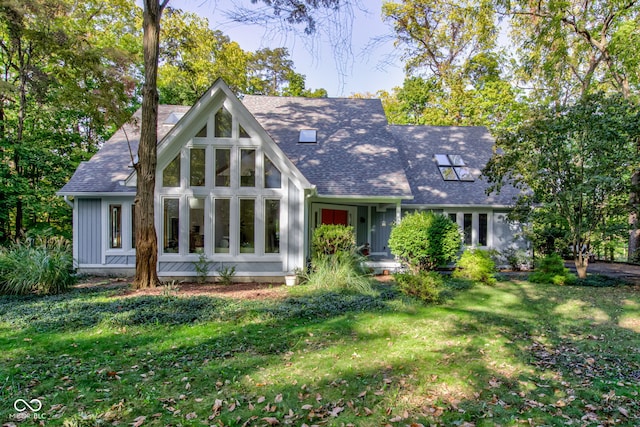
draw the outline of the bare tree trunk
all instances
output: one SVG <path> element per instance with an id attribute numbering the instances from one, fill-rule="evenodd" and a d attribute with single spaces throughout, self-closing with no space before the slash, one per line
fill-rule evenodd
<path id="1" fill-rule="evenodd" d="M 137 179 L 137 189 L 135 214 L 136 228 L 136 272 L 133 284 L 135 288 L 142 288 L 155 287 L 160 283 L 157 273 L 157 265 L 158 247 L 155 226 L 154 201 L 157 159 L 157 122 L 158 106 L 157 77 L 159 54 L 159 44 L 160 22 L 162 11 L 168 0 L 160 2 L 156 0 L 144 0 L 143 25 L 144 34 L 143 39 L 144 63 L 145 80 L 142 91 L 143 97 L 142 110 L 141 133 L 138 151 L 138 161 L 136 165 Z"/>
<path id="2" fill-rule="evenodd" d="M 577 273 L 579 278 L 583 279 L 587 277 L 588 259 L 588 254 L 585 254 L 580 250 L 577 255 L 574 259 L 575 264 Z"/>

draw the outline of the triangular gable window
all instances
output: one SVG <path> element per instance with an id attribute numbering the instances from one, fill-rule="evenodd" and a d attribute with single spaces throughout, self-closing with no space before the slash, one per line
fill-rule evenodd
<path id="1" fill-rule="evenodd" d="M 251 138 L 251 137 L 247 131 L 240 125 L 239 126 L 239 137 L 242 138 Z"/>
<path id="2" fill-rule="evenodd" d="M 203 137 L 203 138 L 207 137 L 207 125 L 205 124 L 203 128 L 194 136 L 199 137 Z"/>

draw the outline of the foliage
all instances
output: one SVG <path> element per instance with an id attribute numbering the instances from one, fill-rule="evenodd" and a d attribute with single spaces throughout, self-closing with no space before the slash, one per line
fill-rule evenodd
<path id="1" fill-rule="evenodd" d="M 536 264 L 534 272 L 529 275 L 529 281 L 536 283 L 544 283 L 560 285 L 568 285 L 576 283 L 576 276 L 570 272 L 564 265 L 564 262 L 561 256 L 555 253 L 552 253 L 539 260 Z"/>
<path id="2" fill-rule="evenodd" d="M 513 271 L 519 271 L 523 269 L 523 267 L 529 267 L 531 263 L 530 257 L 527 255 L 526 251 L 520 248 L 511 247 L 507 247 L 501 251 L 501 256 Z"/>
<path id="3" fill-rule="evenodd" d="M 452 274 L 454 278 L 463 278 L 489 285 L 493 285 L 497 282 L 494 276 L 496 268 L 492 255 L 489 251 L 475 248 L 468 248 L 463 253 L 457 263 L 457 267 Z"/>
<path id="4" fill-rule="evenodd" d="M 199 253 L 198 261 L 193 262 L 194 267 L 197 275 L 197 279 L 199 283 L 203 283 L 207 281 L 208 274 L 211 268 L 211 264 L 208 259 L 204 251 Z"/>
<path id="5" fill-rule="evenodd" d="M 312 289 L 316 289 L 336 291 L 347 291 L 365 294 L 372 294 L 373 292 L 369 275 L 362 265 L 362 258 L 354 252 L 339 251 L 332 254 L 319 254 L 313 258 L 311 272 L 301 281 Z"/>
<path id="6" fill-rule="evenodd" d="M 219 278 L 219 282 L 224 285 L 228 285 L 232 284 L 234 277 L 236 273 L 236 265 L 229 266 L 225 266 L 224 263 L 220 263 L 220 267 L 216 270 Z"/>
<path id="7" fill-rule="evenodd" d="M 461 243 L 460 231 L 457 225 L 445 216 L 428 212 L 418 212 L 408 214 L 396 225 L 392 229 L 389 240 L 390 251 L 411 269 L 412 273 L 433 270 L 454 260 L 458 253 Z"/>
<path id="8" fill-rule="evenodd" d="M 355 235 L 353 227 L 337 224 L 322 224 L 314 230 L 312 238 L 312 249 L 313 257 L 335 254 L 341 252 L 352 253 L 356 246 Z"/>
<path id="9" fill-rule="evenodd" d="M 10 294 L 27 294 L 34 293 L 42 295 L 56 294 L 66 291 L 76 280 L 73 269 L 73 261 L 71 244 L 63 238 L 43 238 L 32 241 L 19 242 L 8 248 L 0 248 L 0 292 Z"/>
<path id="10" fill-rule="evenodd" d="M 519 212 L 525 215 L 531 211 L 554 212 L 555 223 L 560 223 L 567 237 L 565 241 L 573 247 L 589 246 L 595 233 L 606 223 L 610 212 L 625 212 L 630 208 L 624 200 L 630 189 L 630 177 L 640 160 L 635 144 L 640 135 L 640 108 L 618 96 L 607 96 L 599 94 L 588 97 L 569 107 L 556 108 L 543 108 L 531 119 L 523 123 L 517 130 L 502 133 L 496 141 L 499 149 L 488 163 L 483 172 L 491 184 L 490 190 L 499 191 L 503 185 L 510 184 L 523 190 L 518 197 Z M 586 267 L 579 253 L 574 254 L 578 267 Z"/>
<path id="11" fill-rule="evenodd" d="M 409 296 L 417 298 L 426 303 L 438 303 L 441 299 L 441 294 L 444 284 L 444 279 L 440 273 L 433 271 L 421 271 L 416 274 L 408 273 L 396 273 L 393 276 L 401 292 Z"/>

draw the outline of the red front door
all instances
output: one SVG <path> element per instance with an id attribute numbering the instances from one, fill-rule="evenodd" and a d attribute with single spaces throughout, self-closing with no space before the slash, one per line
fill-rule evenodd
<path id="1" fill-rule="evenodd" d="M 321 224 L 331 224 L 348 225 L 348 211 L 344 210 L 332 209 L 321 209 Z"/>

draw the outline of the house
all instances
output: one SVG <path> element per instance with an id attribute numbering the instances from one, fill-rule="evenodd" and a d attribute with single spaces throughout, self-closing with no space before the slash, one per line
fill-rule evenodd
<path id="1" fill-rule="evenodd" d="M 505 220 L 516 191 L 512 189 L 490 197 L 484 193 L 488 184 L 480 178 L 480 170 L 491 156 L 493 140 L 486 129 L 478 127 L 389 126 L 380 100 L 246 96 L 240 101 L 220 79 L 192 107 L 159 105 L 158 132 L 158 157 L 155 211 L 159 250 L 158 274 L 164 278 L 196 276 L 195 263 L 203 256 L 215 264 L 210 273 L 215 276 L 217 267 L 235 266 L 236 277 L 273 280 L 306 264 L 313 229 L 324 222 L 353 225 L 358 244 L 370 244 L 370 264 L 377 269 L 392 269 L 397 266 L 387 244 L 392 225 L 405 211 L 430 210 L 451 216 L 464 232 L 464 244 L 497 249 L 527 244 L 518 237 L 518 228 Z M 82 163 L 59 193 L 73 208 L 73 254 L 80 271 L 95 273 L 131 274 L 135 267 L 135 232 L 133 225 L 136 176 L 132 167 L 140 134 L 137 111 L 132 121 L 117 131 L 89 161 Z"/>

